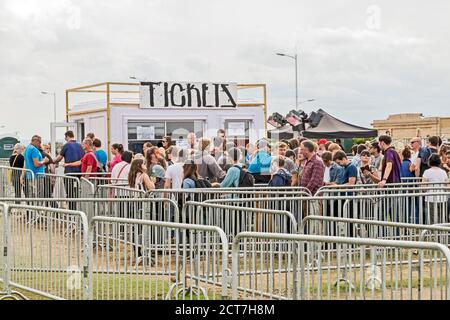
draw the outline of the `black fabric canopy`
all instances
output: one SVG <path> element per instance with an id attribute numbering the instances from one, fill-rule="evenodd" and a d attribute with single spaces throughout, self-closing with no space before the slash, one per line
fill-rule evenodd
<path id="1" fill-rule="evenodd" d="M 293 127 L 289 124 L 282 127 L 272 130 L 268 131 L 268 138 L 271 139 L 279 139 L 277 140 L 286 139 L 291 139 L 295 136 L 294 135 Z"/>
<path id="2" fill-rule="evenodd" d="M 362 127 L 353 125 L 340 120 L 332 116 L 320 108 L 317 112 L 323 116 L 319 123 L 316 127 L 310 127 L 303 131 L 303 136 L 306 138 L 316 139 L 325 138 L 329 139 L 344 138 L 369 138 L 376 137 L 378 134 L 377 130 Z"/>

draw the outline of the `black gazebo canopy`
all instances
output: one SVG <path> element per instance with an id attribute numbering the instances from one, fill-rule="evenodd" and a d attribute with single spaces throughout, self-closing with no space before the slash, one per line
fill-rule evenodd
<path id="1" fill-rule="evenodd" d="M 316 139 L 325 138 L 329 139 L 344 138 L 369 138 L 376 137 L 378 134 L 377 130 L 371 129 L 350 124 L 346 122 L 340 120 L 332 116 L 320 108 L 317 112 L 322 116 L 320 121 L 316 127 L 310 127 L 305 130 L 302 135 L 307 138 Z"/>

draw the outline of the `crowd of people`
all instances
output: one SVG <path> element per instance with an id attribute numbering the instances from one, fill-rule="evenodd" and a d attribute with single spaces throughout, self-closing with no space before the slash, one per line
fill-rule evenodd
<path id="1" fill-rule="evenodd" d="M 410 144 L 399 151 L 393 147 L 391 136 L 383 135 L 374 141 L 352 146 L 352 158 L 345 153 L 340 138 L 330 142 L 325 139 L 314 141 L 303 138 L 278 141 L 272 144 L 269 140 L 263 139 L 245 146 L 237 146 L 226 137 L 225 130 L 221 129 L 213 139 L 203 137 L 198 139 L 194 133 L 189 134 L 187 142 L 184 147 L 175 146 L 170 136 L 163 137 L 160 148 L 147 141 L 143 146 L 143 154 L 136 154 L 125 150 L 122 144 L 112 144 L 111 149 L 112 159 L 108 163 L 108 155 L 102 148 L 102 141 L 91 132 L 81 143 L 75 141 L 73 131 L 65 132 L 65 144 L 59 154 L 53 160 L 47 146 L 42 145 L 41 136 L 33 136 L 29 145 L 25 148 L 21 145 L 16 145 L 9 165 L 14 168 L 27 169 L 27 174 L 21 174 L 19 170 L 14 171 L 13 177 L 16 194 L 20 194 L 23 186 L 27 197 L 29 181 L 32 177 L 31 171 L 37 179 L 45 173 L 55 173 L 55 167 L 64 159 L 64 174 L 87 178 L 99 175 L 110 177 L 111 183 L 125 184 L 129 187 L 147 191 L 158 189 L 182 189 L 218 187 L 223 188 L 251 187 L 258 183 L 274 187 L 300 186 L 306 188 L 314 195 L 322 186 L 334 185 L 377 184 L 381 189 L 387 184 L 400 183 L 402 178 L 420 178 L 424 181 L 437 183 L 444 182 L 449 178 L 450 166 L 450 146 L 442 143 L 441 139 L 436 136 L 429 137 L 426 146 L 422 146 L 422 139 L 416 137 L 411 139 Z"/>

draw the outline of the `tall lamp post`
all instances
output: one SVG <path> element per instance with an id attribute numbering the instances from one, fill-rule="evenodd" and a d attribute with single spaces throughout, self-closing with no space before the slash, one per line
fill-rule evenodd
<path id="1" fill-rule="evenodd" d="M 54 122 L 55 124 L 57 120 L 56 111 L 56 94 L 57 93 L 53 92 L 42 91 L 41 94 L 46 95 L 53 95 L 54 105 Z"/>
<path id="2" fill-rule="evenodd" d="M 298 110 L 298 104 L 299 106 L 298 97 L 298 56 L 296 53 L 294 56 L 286 54 L 281 53 L 277 53 L 278 56 L 287 57 L 293 59 L 295 62 L 295 80 L 296 98 L 296 110 Z"/>

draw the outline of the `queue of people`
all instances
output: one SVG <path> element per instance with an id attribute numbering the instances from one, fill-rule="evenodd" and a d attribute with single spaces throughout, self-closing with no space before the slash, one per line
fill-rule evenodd
<path id="1" fill-rule="evenodd" d="M 188 135 L 189 140 L 185 147 L 175 146 L 170 136 L 165 136 L 161 142 L 162 147 L 157 147 L 148 142 L 144 144 L 143 154 L 135 154 L 125 150 L 122 144 L 113 144 L 111 148 L 112 160 L 108 162 L 106 152 L 101 149 L 102 143 L 94 134 L 90 134 L 80 143 L 75 141 L 73 132 L 68 130 L 65 134 L 66 143 L 57 157 L 53 159 L 45 149 L 39 136 L 33 136 L 30 145 L 25 149 L 20 145 L 16 145 L 10 160 L 10 167 L 27 169 L 37 177 L 46 173 L 54 173 L 54 166 L 64 160 L 64 174 L 90 179 L 100 173 L 111 178 L 111 183 L 127 183 L 128 187 L 149 191 L 157 189 L 206 188 L 212 187 L 229 188 L 250 187 L 256 184 L 267 184 L 274 187 L 300 186 L 306 188 L 314 195 L 322 186 L 330 185 L 378 184 L 381 189 L 388 184 L 401 182 L 401 178 L 423 177 L 424 181 L 444 182 L 450 171 L 450 146 L 441 144 L 439 137 L 429 137 L 427 146 L 421 146 L 421 139 L 413 138 L 403 150 L 396 150 L 392 145 L 391 136 L 383 135 L 371 143 L 356 145 L 352 147 L 353 156 L 351 160 L 344 151 L 340 140 L 330 141 L 322 139 L 316 142 L 303 138 L 284 140 L 272 144 L 268 139 L 261 139 L 254 144 L 249 143 L 244 147 L 237 146 L 231 141 L 227 140 L 224 130 L 219 130 L 216 137 L 210 139 L 203 137 L 198 139 L 193 132 Z M 31 175 L 20 175 L 17 170 L 13 176 L 16 195 L 20 195 L 23 186 L 25 195 L 29 194 L 29 182 Z M 73 186 L 67 180 L 65 187 L 69 193 Z"/>

